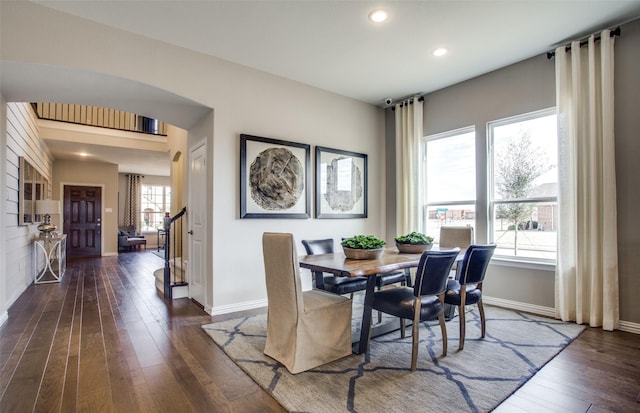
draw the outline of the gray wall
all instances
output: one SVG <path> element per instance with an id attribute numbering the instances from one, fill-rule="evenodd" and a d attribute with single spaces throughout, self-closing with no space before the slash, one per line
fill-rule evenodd
<path id="1" fill-rule="evenodd" d="M 555 106 L 555 77 L 554 62 L 541 55 L 424 96 L 424 136 L 472 125 L 476 126 L 478 168 L 486 168 L 484 153 L 486 134 L 486 123 L 490 121 Z M 640 305 L 634 297 L 640 289 L 640 279 L 637 275 L 640 263 L 637 207 L 640 203 L 637 180 L 640 175 L 640 163 L 636 160 L 640 149 L 640 46 L 640 19 L 622 26 L 622 36 L 616 39 L 615 54 L 615 107 L 616 151 L 620 304 L 620 319 L 625 322 L 640 323 Z M 518 303 L 535 308 L 548 310 L 554 307 L 554 269 L 519 268 L 492 264 L 491 275 L 485 284 L 485 294 L 494 299 Z M 486 217 L 477 216 L 476 234 L 478 243 L 487 240 Z M 477 183 L 477 199 L 480 206 L 487 204 L 486 182 L 481 176 Z M 387 151 L 393 150 L 394 127 L 387 126 Z M 387 124 L 393 124 L 393 112 L 387 108 Z M 387 189 L 389 194 L 395 193 L 395 187 L 390 179 Z M 394 197 L 389 195 L 387 209 L 391 211 Z M 394 224 L 388 220 L 388 233 L 394 233 Z"/>
<path id="2" fill-rule="evenodd" d="M 640 324 L 640 302 L 636 297 L 640 290 L 640 278 L 638 272 L 640 268 L 640 216 L 637 211 L 640 204 L 640 194 L 638 180 L 640 176 L 640 163 L 637 158 L 640 153 L 640 18 L 630 23 L 622 26 L 622 36 L 616 39 L 615 54 L 615 114 L 617 194 L 618 241 L 620 302 L 620 319 Z"/>

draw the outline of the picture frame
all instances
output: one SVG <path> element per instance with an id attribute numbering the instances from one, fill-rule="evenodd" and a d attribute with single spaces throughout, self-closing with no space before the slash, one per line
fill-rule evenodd
<path id="1" fill-rule="evenodd" d="M 319 219 L 338 219 L 367 218 L 368 214 L 368 159 L 366 154 L 324 147 L 317 145 L 315 153 L 315 217 Z"/>
<path id="2" fill-rule="evenodd" d="M 311 165 L 310 145 L 270 138 L 241 134 L 240 139 L 240 218 L 306 219 L 311 217 L 311 202 L 310 179 Z"/>
<path id="3" fill-rule="evenodd" d="M 19 156 L 19 163 L 18 201 L 18 226 L 35 224 L 41 221 L 41 216 L 35 214 L 35 202 L 38 200 L 46 199 L 48 194 L 48 181 L 25 157 Z"/>

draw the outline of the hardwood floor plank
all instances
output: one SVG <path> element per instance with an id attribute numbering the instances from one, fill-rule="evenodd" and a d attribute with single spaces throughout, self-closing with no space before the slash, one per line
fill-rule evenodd
<path id="1" fill-rule="evenodd" d="M 518 392 L 519 397 L 544 408 L 545 411 L 553 412 L 584 413 L 588 411 L 592 404 L 584 400 L 570 396 L 565 393 L 543 386 L 534 382 L 530 381 L 523 386 Z"/>
<path id="2" fill-rule="evenodd" d="M 176 406 L 181 406 L 180 411 L 185 413 L 198 411 L 194 407 L 179 385 L 178 381 L 171 368 L 166 365 L 156 365 L 143 369 L 145 378 L 150 387 L 152 395 L 157 411 L 171 413 Z"/>
<path id="3" fill-rule="evenodd" d="M 52 407 L 60 407 L 62 404 L 62 400 L 69 357 L 69 344 L 71 340 L 76 299 L 78 292 L 77 280 L 67 284 L 65 297 L 61 307 L 61 311 L 51 349 L 33 412 L 46 412 L 51 411 Z"/>

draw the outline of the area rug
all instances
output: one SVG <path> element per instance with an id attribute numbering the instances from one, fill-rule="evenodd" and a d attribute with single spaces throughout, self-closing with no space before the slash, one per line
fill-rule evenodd
<path id="1" fill-rule="evenodd" d="M 457 317 L 447 323 L 449 353 L 441 359 L 442 345 L 440 328 L 436 321 L 421 323 L 417 372 L 410 371 L 412 341 L 409 327 L 406 339 L 400 339 L 399 330 L 371 340 L 369 353 L 365 355 L 352 355 L 303 373 L 292 375 L 279 363 L 263 354 L 266 335 L 266 314 L 215 323 L 202 326 L 205 332 L 222 348 L 231 359 L 285 408 L 292 412 L 403 412 L 411 411 L 430 412 L 484 412 L 492 410 L 525 382 L 583 331 L 583 326 L 486 305 L 487 334 L 485 339 L 480 339 L 480 322 L 477 310 L 468 312 L 464 350 L 458 352 L 459 326 Z M 354 308 L 354 328 L 358 325 L 361 312 Z"/>

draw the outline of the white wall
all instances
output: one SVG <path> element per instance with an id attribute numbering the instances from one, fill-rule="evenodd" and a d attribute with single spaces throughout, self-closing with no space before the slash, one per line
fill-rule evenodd
<path id="1" fill-rule="evenodd" d="M 383 224 L 384 213 L 385 181 L 383 150 L 384 119 L 379 108 L 258 71 L 155 41 L 111 29 L 30 3 L 2 3 L 2 60 L 57 66 L 97 72 L 142 82 L 187 98 L 214 109 L 213 131 L 207 134 L 212 172 L 210 183 L 205 189 L 211 198 L 212 236 L 210 247 L 212 267 L 207 275 L 211 281 L 205 308 L 213 312 L 229 311 L 262 302 L 266 297 L 260 239 L 263 231 L 293 232 L 297 239 L 327 237 L 339 238 L 359 233 L 371 233 L 387 238 Z M 243 133 L 330 147 L 369 154 L 369 218 L 352 220 L 254 220 L 239 220 L 239 136 Z M 47 33 L 57 42 L 43 42 L 40 33 Z M 100 48 L 86 47 L 100 43 Z M 76 33 L 83 34 L 80 42 Z"/>
<path id="2" fill-rule="evenodd" d="M 0 257 L 4 257 L 0 264 L 0 324 L 1 326 L 8 317 L 7 311 L 9 304 L 6 294 L 7 289 L 5 285 L 7 276 L 7 265 L 6 258 L 5 237 L 0 235 Z M 0 93 L 0 177 L 6 177 L 6 166 L 7 138 L 6 134 L 7 118 L 7 106 L 4 97 Z M 0 194 L 2 194 L 0 201 L 0 229 L 4 230 L 6 222 L 6 212 L 8 200 L 7 196 L 8 192 L 6 188 L 6 179 L 0 179 Z"/>
<path id="3" fill-rule="evenodd" d="M 43 150 L 39 136 L 36 116 L 29 104 L 19 103 L 8 103 L 6 107 L 7 132 L 6 137 L 6 193 L 3 237 L 6 249 L 3 258 L 7 273 L 2 279 L 5 295 L 1 301 L 7 309 L 33 281 L 34 277 L 32 261 L 32 246 L 33 238 L 38 236 L 37 224 L 18 226 L 19 170 L 19 156 L 25 157 L 50 183 L 46 193 L 51 196 L 52 180 L 52 160 L 48 151 Z"/>

